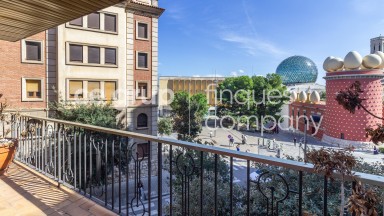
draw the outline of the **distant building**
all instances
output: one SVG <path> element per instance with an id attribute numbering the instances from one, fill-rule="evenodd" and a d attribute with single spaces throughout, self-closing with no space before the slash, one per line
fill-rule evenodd
<path id="1" fill-rule="evenodd" d="M 376 51 L 380 51 L 383 52 L 384 48 L 384 36 L 378 36 L 380 37 L 371 38 L 370 41 L 370 53 L 372 54 L 376 52 Z"/>
<path id="2" fill-rule="evenodd" d="M 317 79 L 318 73 L 317 67 L 314 62 L 310 59 L 306 57 L 302 56 L 296 56 L 292 56 L 282 61 L 278 66 L 276 70 L 276 74 L 280 75 L 282 79 L 283 84 L 288 86 L 293 85 L 311 83 L 315 83 Z"/>
<path id="3" fill-rule="evenodd" d="M 292 91 L 291 98 L 292 103 L 289 106 L 289 115 L 294 120 L 289 123 L 291 127 L 301 132 L 305 132 L 305 116 L 308 120 L 307 135 L 312 135 L 321 139 L 325 142 L 343 147 L 351 145 L 357 147 L 369 143 L 371 138 L 366 135 L 366 128 L 374 128 L 383 123 L 381 119 L 384 114 L 382 80 L 384 76 L 383 71 L 384 67 L 378 59 L 384 60 L 381 54 L 368 56 L 377 60 L 376 62 L 367 57 L 363 57 L 355 51 L 350 51 L 344 59 L 332 57 L 328 57 L 325 61 L 323 65 L 327 75 L 323 78 L 326 80 L 326 101 L 320 101 L 320 94 L 316 91 L 309 89 L 306 91 Z M 346 110 L 337 102 L 335 98 L 339 91 L 347 89 L 350 85 L 358 80 L 362 92 L 359 97 L 363 99 L 362 104 L 366 109 L 356 109 L 353 114 Z M 371 39 L 371 53 L 377 52 L 383 49 L 384 36 Z M 318 127 L 320 123 L 319 129 L 316 134 L 315 122 Z M 369 111 L 371 115 L 364 110 Z"/>
<path id="4" fill-rule="evenodd" d="M 217 85 L 225 80 L 225 77 L 199 77 L 165 76 L 161 76 L 159 79 L 159 110 L 160 116 L 169 114 L 170 109 L 170 104 L 172 101 L 172 93 L 175 93 L 183 91 L 187 92 L 193 95 L 199 93 L 206 94 L 208 102 L 210 106 L 215 106 L 215 95 L 214 91 Z"/>

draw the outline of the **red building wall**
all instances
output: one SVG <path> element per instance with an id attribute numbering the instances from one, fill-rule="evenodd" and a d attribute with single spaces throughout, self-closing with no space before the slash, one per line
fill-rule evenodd
<path id="1" fill-rule="evenodd" d="M 143 52 L 147 52 L 148 54 L 148 69 L 137 69 L 135 65 L 134 76 L 134 86 L 136 86 L 136 81 L 147 81 L 148 83 L 148 90 L 149 98 L 153 97 L 152 96 L 152 88 L 151 90 L 152 82 L 152 29 L 152 19 L 153 18 L 135 14 L 134 17 L 134 31 L 135 33 L 134 38 L 135 38 L 134 42 L 134 46 L 135 54 L 134 56 L 135 60 L 134 61 L 136 65 L 137 60 L 136 59 L 136 52 L 138 51 Z M 145 23 L 149 24 L 148 25 L 148 40 L 144 40 L 138 39 L 136 37 L 136 23 L 137 21 Z M 144 101 L 141 99 L 137 99 L 135 105 L 141 105 Z"/>
<path id="2" fill-rule="evenodd" d="M 315 137 L 321 139 L 323 135 L 325 130 L 324 125 L 324 115 L 326 107 L 325 103 L 321 102 L 317 104 L 305 103 L 298 102 L 294 102 L 289 105 L 290 114 L 292 121 L 290 125 L 296 130 L 298 130 L 302 132 L 304 132 L 305 123 L 304 122 L 304 116 L 306 116 L 309 121 L 308 123 L 307 130 L 307 134 Z M 315 116 L 313 115 L 322 116 L 322 121 L 318 123 L 315 122 L 317 128 L 319 123 L 321 125 L 316 134 L 316 129 L 313 122 L 312 121 L 311 116 Z"/>
<path id="3" fill-rule="evenodd" d="M 357 80 L 360 81 L 363 92 L 360 97 L 365 99 L 362 104 L 374 114 L 381 117 L 383 115 L 382 94 L 381 77 L 374 75 L 382 75 L 382 70 L 365 70 L 363 71 L 350 71 L 327 73 L 326 82 L 327 103 L 327 107 L 324 120 L 325 131 L 328 136 L 340 139 L 343 133 L 345 140 L 368 142 L 369 138 L 365 134 L 365 128 L 374 126 L 382 122 L 382 121 L 373 117 L 362 110 L 357 110 L 353 115 L 347 111 L 340 105 L 337 102 L 334 98 L 337 92 L 346 88 Z M 335 79 L 329 76 L 340 76 L 339 78 Z M 365 76 L 361 77 L 361 75 L 372 75 L 370 76 Z"/>
<path id="4" fill-rule="evenodd" d="M 46 108 L 46 99 L 44 94 L 43 97 L 44 101 L 28 102 L 22 102 L 22 77 L 29 78 L 43 78 L 43 84 L 42 88 L 45 89 L 46 75 L 45 71 L 46 65 L 45 58 L 42 64 L 22 63 L 21 48 L 21 41 L 15 42 L 0 41 L 0 93 L 3 93 L 3 98 L 6 98 L 11 109 L 24 109 L 37 108 L 42 109 Z M 27 39 L 32 39 L 46 41 L 46 36 L 45 32 L 43 32 L 30 37 Z M 45 53 L 45 47 L 43 50 Z"/>

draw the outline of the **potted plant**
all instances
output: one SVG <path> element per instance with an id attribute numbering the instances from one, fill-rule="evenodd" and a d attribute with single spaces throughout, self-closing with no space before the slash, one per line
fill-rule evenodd
<path id="1" fill-rule="evenodd" d="M 13 139 L 5 138 L 6 136 L 9 132 L 9 130 L 5 131 L 4 130 L 2 136 L 0 136 L 0 175 L 3 175 L 6 171 L 9 166 L 10 162 L 13 160 L 16 148 L 18 143 L 17 139 Z M 0 101 L 0 122 L 7 122 L 6 119 L 5 114 L 4 116 L 3 112 L 7 106 L 6 102 Z M 3 96 L 3 94 L 0 94 L 0 100 Z"/>

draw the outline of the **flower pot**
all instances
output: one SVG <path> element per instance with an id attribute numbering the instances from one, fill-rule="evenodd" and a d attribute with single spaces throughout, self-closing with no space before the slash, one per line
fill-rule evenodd
<path id="1" fill-rule="evenodd" d="M 13 160 L 15 152 L 18 142 L 16 139 L 2 139 L 4 140 L 0 140 L 0 176 L 4 174 L 9 166 L 10 162 Z"/>

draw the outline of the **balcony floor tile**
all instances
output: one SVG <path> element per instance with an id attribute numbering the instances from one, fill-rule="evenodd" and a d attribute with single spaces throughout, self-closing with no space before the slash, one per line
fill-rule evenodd
<path id="1" fill-rule="evenodd" d="M 15 164 L 11 164 L 7 174 L 3 176 L 0 176 L 0 215 L 34 216 L 47 215 L 51 216 L 58 215 L 76 216 L 101 215 L 111 216 L 116 214 L 110 211 L 90 200 L 74 192 L 72 192 L 58 188 L 50 182 L 36 174 L 28 168 Z"/>

